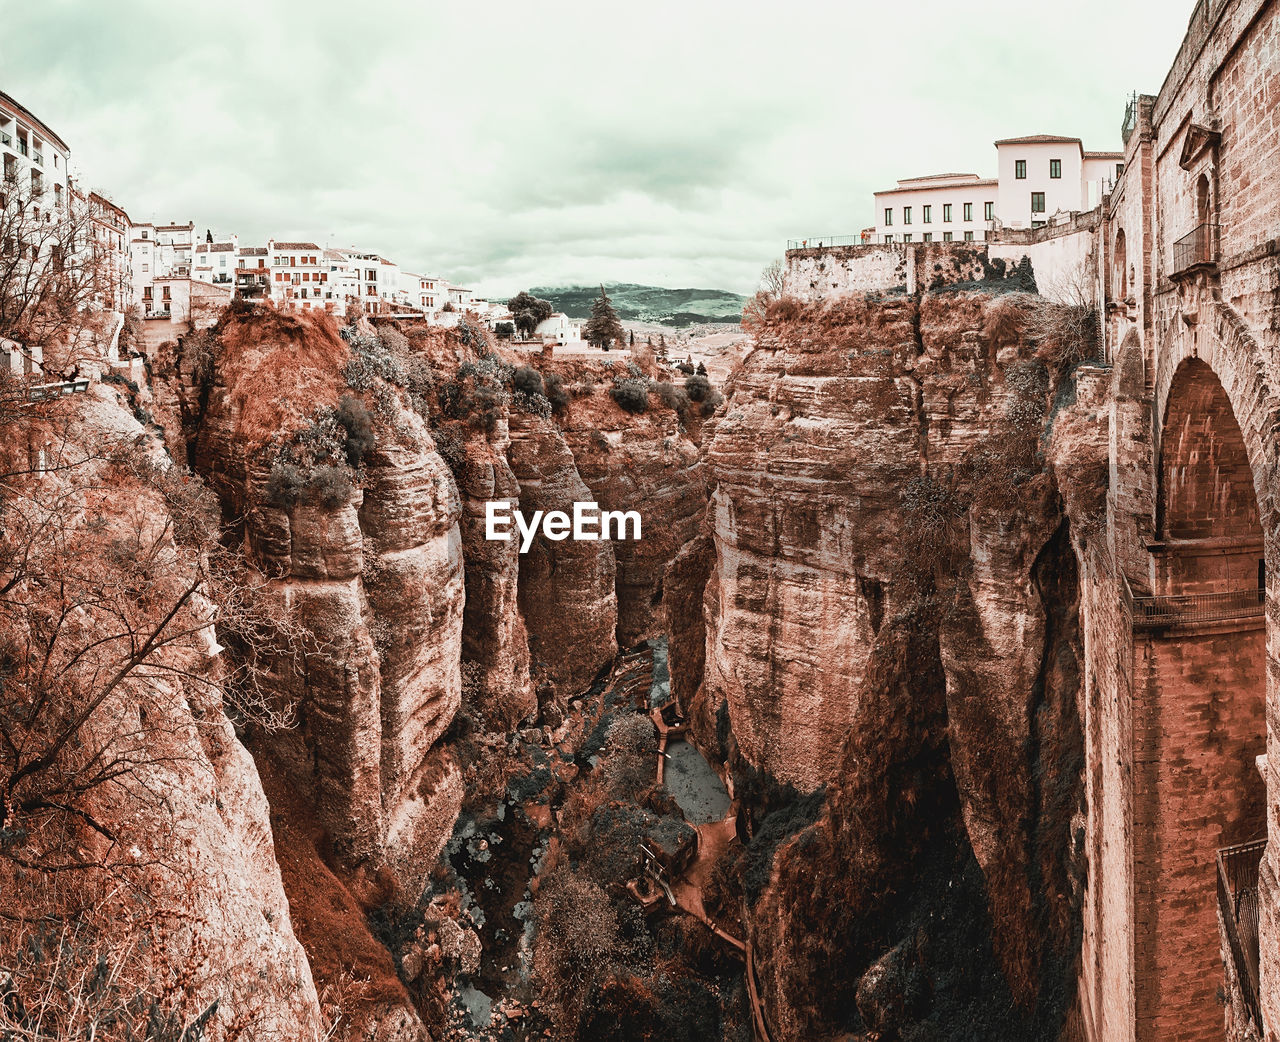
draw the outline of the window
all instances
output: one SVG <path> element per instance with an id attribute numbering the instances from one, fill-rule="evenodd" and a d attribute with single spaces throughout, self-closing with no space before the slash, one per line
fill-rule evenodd
<path id="1" fill-rule="evenodd" d="M 922 214 L 923 223 L 927 224 L 932 223 L 932 205 L 924 205 L 922 208 L 923 213 Z"/>
<path id="2" fill-rule="evenodd" d="M 913 237 L 911 233 L 908 233 L 903 235 L 903 242 L 908 243 L 913 241 Z"/>
<path id="3" fill-rule="evenodd" d="M 953 233 L 949 231 L 943 233 L 943 242 L 953 242 Z"/>
<path id="4" fill-rule="evenodd" d="M 994 219 L 994 202 L 989 202 L 984 203 L 984 219 L 989 221 Z"/>
<path id="5" fill-rule="evenodd" d="M 906 226 L 912 223 L 912 207 L 908 206 L 903 208 L 903 222 Z"/>
<path id="6" fill-rule="evenodd" d="M 1046 210 L 1045 193 L 1041 192 L 1033 192 L 1031 195 L 1031 213 L 1044 213 Z"/>
<path id="7" fill-rule="evenodd" d="M 1050 173 L 1049 175 L 1051 179 L 1061 179 L 1062 175 L 1061 159 L 1052 159 L 1050 162 Z"/>
<path id="8" fill-rule="evenodd" d="M 923 242 L 933 242 L 933 235 L 930 231 L 923 234 Z"/>
<path id="9" fill-rule="evenodd" d="M 963 206 L 963 220 L 970 223 L 973 219 L 973 203 L 965 203 Z"/>
<path id="10" fill-rule="evenodd" d="M 163 286 L 162 289 L 162 296 L 163 300 L 167 302 L 171 300 L 171 288 L 168 286 Z"/>
<path id="11" fill-rule="evenodd" d="M 1026 179 L 1026 160 L 1017 160 L 1015 163 L 1015 179 Z"/>
<path id="12" fill-rule="evenodd" d="M 886 208 L 884 212 L 884 222 L 885 226 L 893 226 L 893 212 L 892 208 Z"/>
<path id="13" fill-rule="evenodd" d="M 1119 178 L 1123 174 L 1124 170 L 1124 163 L 1116 163 L 1116 177 Z"/>
<path id="14" fill-rule="evenodd" d="M 974 241 L 974 233 L 971 231 L 966 231 L 964 234 L 964 241 L 969 242 Z"/>
<path id="15" fill-rule="evenodd" d="M 943 204 L 943 223 L 949 223 L 952 221 L 952 204 Z"/>
<path id="16" fill-rule="evenodd" d="M 892 234 L 886 234 L 884 237 L 884 243 L 891 243 L 895 240 Z"/>

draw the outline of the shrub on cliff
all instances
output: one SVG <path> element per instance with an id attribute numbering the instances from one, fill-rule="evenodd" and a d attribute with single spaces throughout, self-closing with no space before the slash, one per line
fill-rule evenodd
<path id="1" fill-rule="evenodd" d="M 689 407 L 689 398 L 686 392 L 669 381 L 660 381 L 654 384 L 653 390 L 663 405 L 676 412 L 682 420 L 686 417 Z"/>
<path id="2" fill-rule="evenodd" d="M 292 463 L 277 461 L 270 470 L 265 491 L 266 498 L 269 504 L 283 509 L 290 509 L 300 502 L 323 506 L 327 509 L 335 509 L 348 502 L 354 490 L 349 471 L 344 467 L 326 464 L 315 468 L 308 473 Z"/>
<path id="3" fill-rule="evenodd" d="M 554 412 L 561 412 L 570 402 L 570 395 L 563 385 L 563 381 L 559 373 L 550 373 L 545 376 L 545 394 Z"/>
<path id="4" fill-rule="evenodd" d="M 529 366 L 521 366 L 515 370 L 512 380 L 514 390 L 531 396 L 544 394 L 544 383 L 542 375 L 535 369 Z"/>
<path id="5" fill-rule="evenodd" d="M 552 406 L 548 399 L 542 394 L 526 394 L 517 390 L 512 397 L 513 406 L 526 414 L 538 416 L 542 418 L 549 418 L 552 413 Z"/>
<path id="6" fill-rule="evenodd" d="M 630 413 L 637 414 L 647 411 L 648 405 L 648 387 L 646 381 L 633 378 L 625 378 L 616 382 L 611 390 L 612 396 L 619 406 Z"/>
<path id="7" fill-rule="evenodd" d="M 346 432 L 345 454 L 349 465 L 355 468 L 360 466 L 366 454 L 376 446 L 376 437 L 371 416 L 361 400 L 351 395 L 344 395 L 340 402 L 336 414 L 336 419 Z"/>
<path id="8" fill-rule="evenodd" d="M 686 378 L 685 385 L 685 390 L 691 401 L 702 402 L 707 398 L 711 390 L 709 379 L 704 375 L 696 374 Z"/>

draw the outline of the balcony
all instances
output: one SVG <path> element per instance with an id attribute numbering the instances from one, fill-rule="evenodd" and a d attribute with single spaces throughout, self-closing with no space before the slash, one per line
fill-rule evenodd
<path id="1" fill-rule="evenodd" d="M 12 148 L 13 146 L 13 140 L 11 135 L 5 132 L 0 132 L 0 144 Z"/>
<path id="2" fill-rule="evenodd" d="M 1214 593 L 1150 596 L 1127 595 L 1134 629 L 1147 629 L 1165 626 L 1215 622 L 1262 617 L 1265 610 L 1264 590 L 1251 586 L 1242 590 Z"/>
<path id="3" fill-rule="evenodd" d="M 43 155 L 39 152 L 33 152 L 32 155 L 33 160 L 39 165 L 44 165 L 44 160 Z"/>
<path id="4" fill-rule="evenodd" d="M 1209 266 L 1216 266 L 1219 254 L 1220 229 L 1217 223 L 1204 223 L 1174 243 L 1172 275 L 1176 275 Z"/>
<path id="5" fill-rule="evenodd" d="M 17 150 L 21 155 L 26 156 L 29 154 L 28 145 L 24 139 L 18 137 L 17 144 Z"/>
<path id="6" fill-rule="evenodd" d="M 1227 974 L 1228 987 L 1237 986 L 1242 1002 L 1259 1034 L 1264 1032 L 1259 1003 L 1259 867 L 1266 843 L 1264 839 L 1223 849 L 1217 852 L 1216 860 L 1219 909 L 1227 956 L 1231 962 Z"/>

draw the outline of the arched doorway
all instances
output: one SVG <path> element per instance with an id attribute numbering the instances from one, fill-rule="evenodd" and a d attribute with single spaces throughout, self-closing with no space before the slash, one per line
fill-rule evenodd
<path id="1" fill-rule="evenodd" d="M 1264 554 L 1260 513 L 1244 439 L 1226 391 L 1213 369 L 1199 358 L 1187 358 L 1176 369 L 1167 395 L 1160 440 L 1155 541 L 1150 544 L 1152 597 L 1139 599 L 1134 615 L 1134 880 L 1137 1038 L 1141 1041 L 1168 1038 L 1221 1038 L 1223 1012 L 1217 993 L 1222 981 L 1218 910 L 1218 850 L 1258 839 L 1265 834 L 1265 784 L 1256 759 L 1266 752 L 1266 645 L 1262 600 L 1258 592 L 1258 563 Z M 1262 850 L 1250 847 L 1254 880 Z"/>
<path id="2" fill-rule="evenodd" d="M 1210 222 L 1210 186 L 1207 174 L 1202 174 L 1197 183 L 1196 195 L 1197 203 L 1197 214 L 1196 227 L 1202 226 Z"/>

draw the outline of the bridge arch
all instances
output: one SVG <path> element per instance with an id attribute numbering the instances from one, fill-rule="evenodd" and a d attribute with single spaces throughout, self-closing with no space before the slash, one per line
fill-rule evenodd
<path id="1" fill-rule="evenodd" d="M 1230 307 L 1206 295 L 1193 310 L 1172 318 L 1158 352 L 1154 393 L 1155 514 L 1149 577 L 1158 626 L 1134 616 L 1133 862 L 1137 1038 L 1220 1037 L 1222 1013 L 1214 994 L 1222 978 L 1217 916 L 1217 851 L 1267 835 L 1274 771 L 1260 758 L 1270 742 L 1269 708 L 1278 706 L 1276 656 L 1268 650 L 1269 619 L 1278 584 L 1276 485 L 1280 407 L 1257 343 Z M 1256 954 L 1258 923 L 1251 923 Z M 1255 868 L 1260 854 L 1250 847 Z"/>

